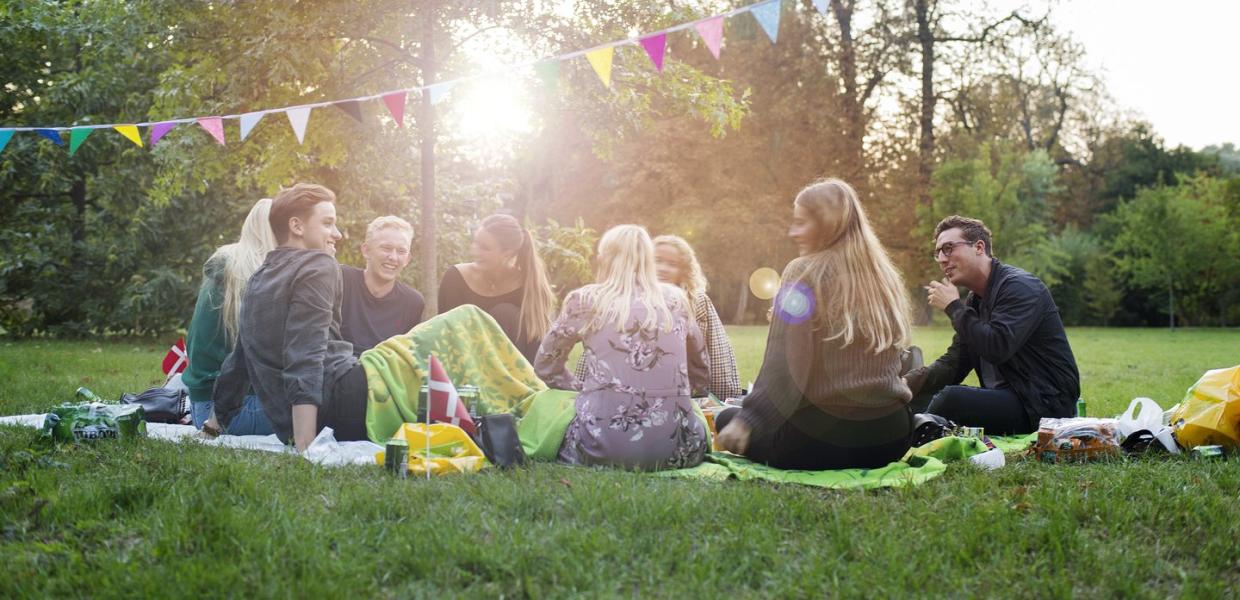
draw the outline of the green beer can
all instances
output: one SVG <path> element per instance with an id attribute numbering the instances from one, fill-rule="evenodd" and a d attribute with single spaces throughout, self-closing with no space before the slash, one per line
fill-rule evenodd
<path id="1" fill-rule="evenodd" d="M 408 467 L 409 445 L 407 441 L 402 439 L 392 438 L 387 443 L 385 447 L 385 457 L 384 464 L 387 471 L 399 478 L 407 478 L 408 474 Z"/>

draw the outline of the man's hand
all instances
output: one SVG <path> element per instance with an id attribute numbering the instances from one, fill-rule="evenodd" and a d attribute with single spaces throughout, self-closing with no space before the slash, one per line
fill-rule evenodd
<path id="1" fill-rule="evenodd" d="M 903 377 L 913 396 L 917 396 L 921 389 L 924 385 L 928 375 L 928 368 L 924 366 L 906 373 Z"/>
<path id="2" fill-rule="evenodd" d="M 739 418 L 733 418 L 727 425 L 718 435 L 718 443 L 724 449 L 738 455 L 744 455 L 749 445 L 751 430 L 748 424 Z"/>
<path id="3" fill-rule="evenodd" d="M 952 302 L 960 299 L 959 290 L 945 277 L 942 281 L 931 281 L 926 287 L 928 303 L 936 309 L 943 310 Z"/>

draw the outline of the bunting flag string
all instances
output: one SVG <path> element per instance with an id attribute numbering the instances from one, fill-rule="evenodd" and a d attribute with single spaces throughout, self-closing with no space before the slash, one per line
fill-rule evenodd
<path id="1" fill-rule="evenodd" d="M 244 141 L 266 114 L 284 113 L 299 144 L 303 143 L 311 110 L 333 105 L 359 124 L 363 122 L 361 102 L 381 100 L 398 127 L 403 127 L 408 94 L 416 92 L 429 99 L 432 105 L 439 104 L 459 83 L 531 69 L 550 91 L 558 86 L 562 63 L 583 57 L 606 88 L 611 88 L 615 49 L 620 46 L 641 46 L 657 73 L 664 71 L 668 34 L 692 30 L 700 37 L 714 58 L 720 59 L 723 42 L 725 19 L 746 13 L 752 15 L 773 44 L 777 42 L 782 0 L 763 0 L 752 4 L 693 21 L 549 58 L 537 59 L 491 71 L 372 95 L 234 114 L 179 118 L 149 122 L 93 125 L 0 127 L 0 152 L 4 151 L 16 132 L 32 132 L 61 146 L 65 146 L 64 132 L 68 132 L 68 154 L 73 155 L 96 129 L 111 128 L 139 147 L 144 147 L 139 127 L 147 127 L 149 144 L 152 148 L 171 130 L 182 124 L 196 123 L 220 145 L 226 145 L 223 119 L 238 119 L 240 124 L 239 141 Z M 830 0 L 812 0 L 814 8 L 826 15 Z"/>

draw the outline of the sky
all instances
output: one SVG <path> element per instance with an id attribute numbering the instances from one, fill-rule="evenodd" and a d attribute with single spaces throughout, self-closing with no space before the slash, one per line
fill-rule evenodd
<path id="1" fill-rule="evenodd" d="M 1233 0 L 1181 0 L 1177 2 L 1146 0 L 1061 0 L 1052 7 L 1052 19 L 1086 47 L 1088 65 L 1103 75 L 1107 89 L 1121 109 L 1126 109 L 1149 121 L 1169 146 L 1184 145 L 1198 149 L 1206 145 L 1228 142 L 1240 144 L 1240 72 L 1237 68 L 1237 28 L 1240 24 L 1240 2 Z M 1045 3 L 1008 1 L 991 2 L 996 9 L 1024 5 L 1044 10 Z"/>

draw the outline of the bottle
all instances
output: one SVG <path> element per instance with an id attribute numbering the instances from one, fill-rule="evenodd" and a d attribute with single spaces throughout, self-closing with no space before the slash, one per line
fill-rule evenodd
<path id="1" fill-rule="evenodd" d="M 1086 417 L 1086 402 L 1083 398 L 1079 398 L 1076 405 L 1077 413 L 1076 417 Z"/>
<path id="2" fill-rule="evenodd" d="M 105 401 L 90 390 L 84 386 L 78 388 L 75 393 L 75 397 L 80 401 L 84 402 L 99 403 L 105 403 Z"/>

